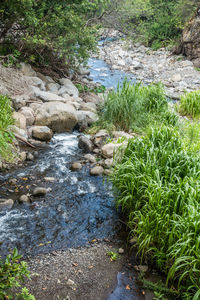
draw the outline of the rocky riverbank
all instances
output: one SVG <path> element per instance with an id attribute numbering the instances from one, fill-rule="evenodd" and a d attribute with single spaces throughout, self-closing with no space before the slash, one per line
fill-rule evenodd
<path id="1" fill-rule="evenodd" d="M 110 65 L 112 69 L 120 69 L 133 74 L 137 81 L 141 81 L 147 84 L 154 82 L 162 82 L 165 86 L 167 97 L 178 100 L 185 91 L 188 92 L 200 89 L 200 72 L 196 70 L 192 62 L 188 60 L 183 55 L 172 55 L 170 51 L 164 48 L 154 51 L 152 49 L 141 44 L 128 41 L 122 38 L 120 39 L 104 42 L 100 49 L 99 57 L 104 60 Z M 112 39 L 119 35 L 119 33 L 111 30 L 106 36 Z"/>

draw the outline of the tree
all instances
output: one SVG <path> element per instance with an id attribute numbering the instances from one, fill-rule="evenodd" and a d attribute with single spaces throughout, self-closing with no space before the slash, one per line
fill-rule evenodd
<path id="1" fill-rule="evenodd" d="M 0 43 L 1 47 L 5 52 L 17 49 L 23 54 L 25 58 L 34 63 L 45 65 L 46 64 L 56 62 L 64 58 L 68 66 L 74 64 L 77 60 L 82 62 L 87 57 L 90 50 L 94 49 L 95 43 L 95 27 L 87 20 L 99 16 L 105 8 L 108 0 L 19 0 L 2 0 L 0 6 Z"/>

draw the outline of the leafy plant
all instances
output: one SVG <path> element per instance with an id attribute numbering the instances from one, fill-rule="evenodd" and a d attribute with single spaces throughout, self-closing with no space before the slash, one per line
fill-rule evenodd
<path id="1" fill-rule="evenodd" d="M 182 96 L 181 97 L 180 101 L 180 105 L 178 105 L 178 111 L 183 115 L 188 115 L 192 117 L 198 117 L 200 114 L 200 91 L 195 91 L 187 93 L 186 93 Z"/>
<path id="2" fill-rule="evenodd" d="M 12 155 L 12 150 L 10 144 L 11 143 L 13 139 L 13 135 L 11 131 L 8 128 L 8 126 L 13 124 L 14 122 L 12 115 L 12 110 L 10 104 L 10 99 L 6 96 L 0 95 L 0 157 L 2 157 L 6 159 L 9 159 Z"/>
<path id="3" fill-rule="evenodd" d="M 200 269 L 200 255 L 199 240 L 200 224 L 199 220 L 200 206 L 200 156 L 199 152 L 194 152 L 185 145 L 177 129 L 167 126 L 163 126 L 160 128 L 155 128 L 151 130 L 149 134 L 143 137 L 129 140 L 127 148 L 125 150 L 120 162 L 117 163 L 111 178 L 116 189 L 117 205 L 121 207 L 123 212 L 128 215 L 129 220 L 128 225 L 132 230 L 132 234 L 137 236 L 137 243 L 139 252 L 142 260 L 145 258 L 153 261 L 162 272 L 165 272 L 170 283 L 178 281 L 178 292 L 182 295 L 183 299 L 198 299 L 200 292 L 200 281 L 199 277 Z"/>
<path id="4" fill-rule="evenodd" d="M 112 251 L 108 251 L 107 254 L 110 258 L 112 261 L 116 261 L 119 257 L 118 253 Z"/>
<path id="5" fill-rule="evenodd" d="M 91 88 L 86 85 L 78 83 L 77 82 L 76 86 L 78 89 L 80 93 L 85 93 L 92 92 L 97 94 L 100 93 L 104 93 L 106 89 L 107 88 L 103 85 L 94 87 L 95 88 Z"/>
<path id="6" fill-rule="evenodd" d="M 26 277 L 30 279 L 30 272 L 28 271 L 26 263 L 24 261 L 20 261 L 21 257 L 18 252 L 16 248 L 15 248 L 12 254 L 8 254 L 4 262 L 0 258 L 0 299 L 18 299 L 31 300 L 35 300 L 35 297 L 29 294 L 27 288 L 23 288 L 21 292 L 22 293 L 16 293 L 16 294 L 11 290 L 14 288 L 19 288 Z"/>

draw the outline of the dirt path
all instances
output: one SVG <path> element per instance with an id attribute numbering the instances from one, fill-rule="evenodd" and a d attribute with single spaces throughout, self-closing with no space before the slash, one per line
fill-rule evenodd
<path id="1" fill-rule="evenodd" d="M 94 300 L 102 300 L 106 299 L 113 300 L 126 300 L 137 299 L 141 300 L 150 299 L 154 299 L 149 294 L 145 297 L 143 290 L 138 288 L 135 277 L 137 276 L 133 266 L 127 257 L 126 253 L 119 255 L 119 257 L 116 261 L 112 261 L 108 255 L 108 251 L 118 252 L 119 246 L 121 246 L 108 242 L 94 242 L 90 245 L 77 249 L 70 249 L 66 251 L 58 251 L 48 254 L 43 254 L 29 260 L 27 261 L 32 274 L 32 281 L 29 281 L 26 285 L 37 300 Z"/>

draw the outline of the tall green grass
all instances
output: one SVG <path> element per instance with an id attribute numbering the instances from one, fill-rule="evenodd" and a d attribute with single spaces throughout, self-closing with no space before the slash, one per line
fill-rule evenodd
<path id="1" fill-rule="evenodd" d="M 12 125 L 14 122 L 12 115 L 11 103 L 9 98 L 7 96 L 1 95 L 0 96 L 0 158 L 8 160 L 8 159 L 12 157 L 12 150 L 10 144 L 12 142 L 13 136 L 12 132 L 9 130 L 8 129 L 9 125 Z"/>
<path id="2" fill-rule="evenodd" d="M 181 95 L 180 104 L 178 107 L 178 111 L 183 115 L 188 115 L 192 117 L 199 117 L 200 115 L 200 91 L 192 91 L 194 92 L 186 93 L 182 96 Z"/>
<path id="3" fill-rule="evenodd" d="M 184 144 L 177 129 L 167 126 L 163 126 L 159 129 L 152 129 L 149 134 L 144 137 L 129 140 L 128 145 L 120 162 L 116 166 L 111 177 L 114 185 L 117 191 L 117 204 L 129 218 L 129 225 L 132 229 L 131 234 L 137 237 L 137 242 L 140 255 L 142 260 L 147 259 L 151 259 L 162 272 L 166 273 L 168 283 L 177 283 L 179 292 L 183 299 L 191 299 L 195 300 L 200 299 L 200 153 L 192 151 Z"/>
<path id="4" fill-rule="evenodd" d="M 160 84 L 152 84 L 148 86 L 144 86 L 140 83 L 132 84 L 125 79 L 121 88 L 118 85 L 117 91 L 111 91 L 108 95 L 103 108 L 100 118 L 100 125 L 105 123 L 114 125 L 116 129 L 123 130 L 127 131 L 131 129 L 137 132 L 144 132 L 148 128 L 150 124 L 161 123 L 171 124 L 175 125 L 177 121 L 177 116 L 173 113 L 168 110 L 167 98 L 166 98 L 163 86 Z"/>

